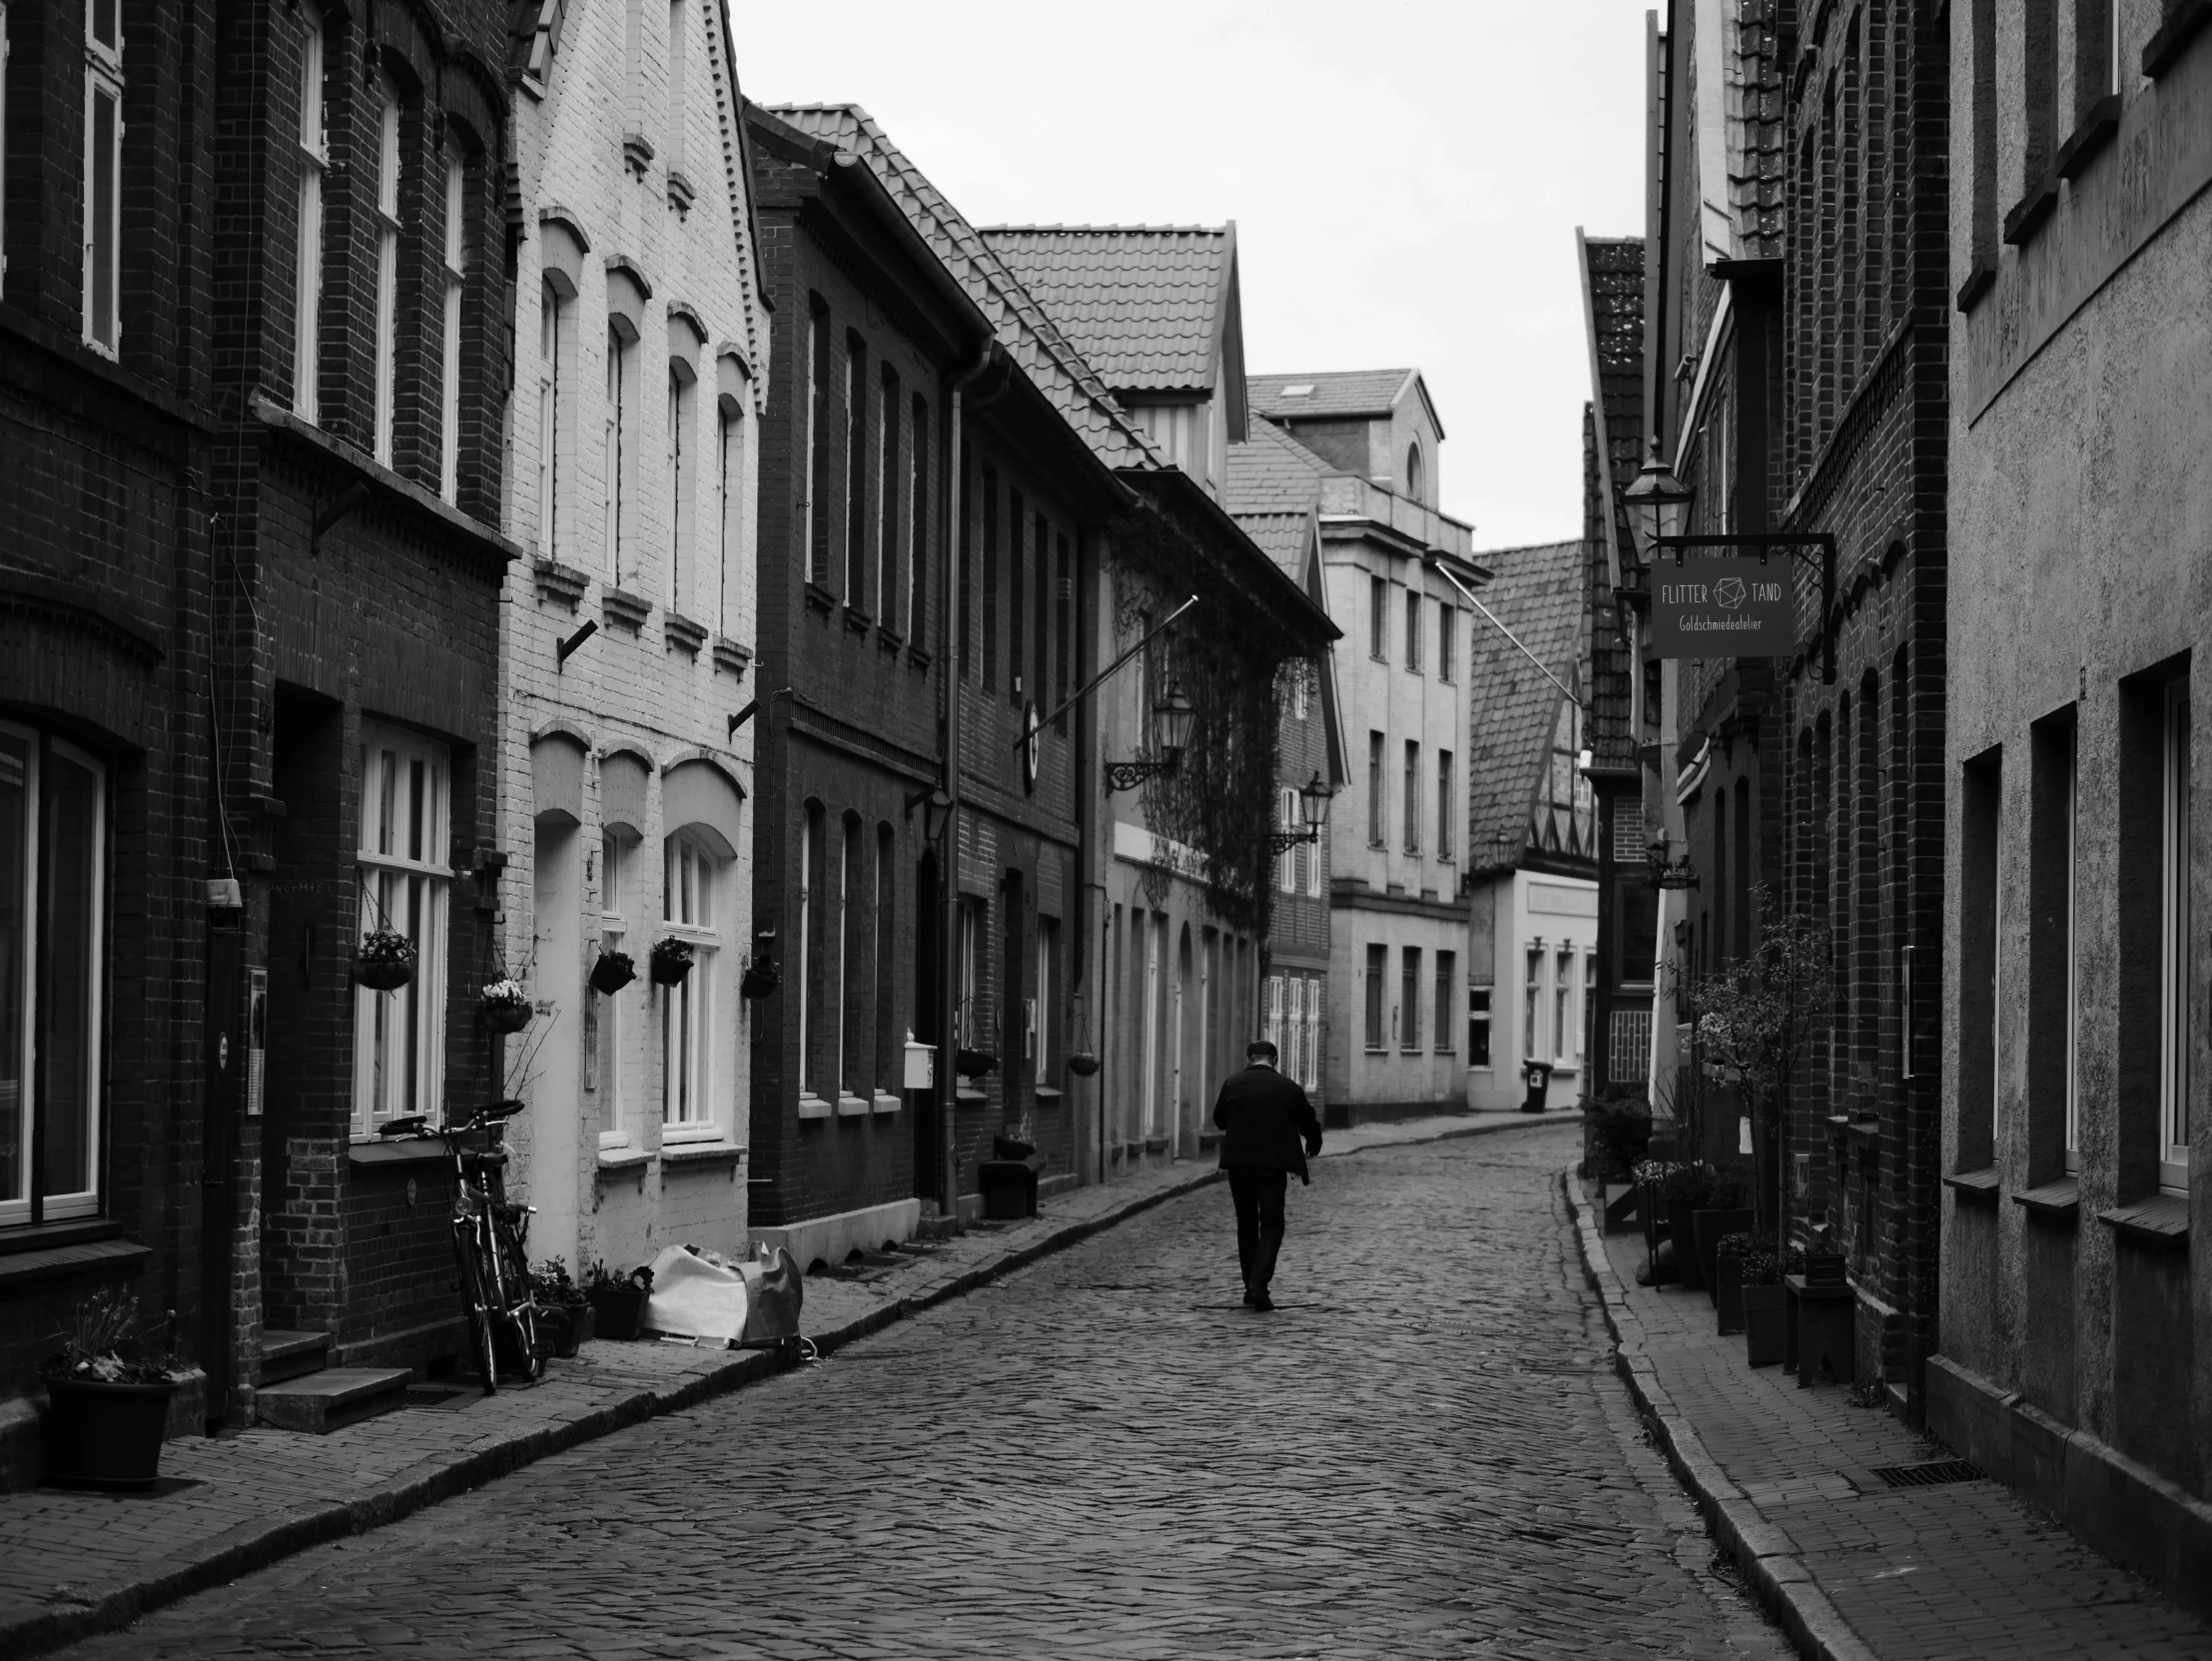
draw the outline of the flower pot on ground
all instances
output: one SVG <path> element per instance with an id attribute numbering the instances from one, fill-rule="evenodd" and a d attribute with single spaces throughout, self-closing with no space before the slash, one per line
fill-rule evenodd
<path id="1" fill-rule="evenodd" d="M 531 1294 L 536 1306 L 553 1318 L 549 1326 L 541 1327 L 541 1345 L 558 1357 L 573 1357 L 580 1343 L 589 1335 L 592 1310 L 586 1291 L 575 1283 L 562 1258 L 554 1255 L 530 1270 Z"/>
<path id="2" fill-rule="evenodd" d="M 1786 1349 L 1785 1321 L 1786 1315 L 1784 1288 L 1779 1284 L 1746 1284 L 1741 1287 L 1742 1310 L 1747 1340 L 1747 1361 L 1754 1368 L 1783 1361 Z"/>
<path id="3" fill-rule="evenodd" d="M 595 1337 L 612 1340 L 636 1339 L 641 1328 L 643 1310 L 651 1287 L 652 1278 L 650 1268 L 639 1267 L 625 1274 L 608 1270 L 604 1262 L 594 1262 L 587 1277 L 585 1290 L 595 1318 Z"/>
<path id="4" fill-rule="evenodd" d="M 1709 1203 L 1715 1188 L 1716 1177 L 1710 1166 L 1695 1161 L 1669 1166 L 1659 1184 L 1659 1201 L 1665 1210 L 1670 1238 L 1674 1241 L 1677 1273 L 1685 1287 L 1702 1287 L 1694 1222 L 1695 1214 Z"/>
<path id="5" fill-rule="evenodd" d="M 649 972 L 653 984 L 668 986 L 681 983 L 691 971 L 694 961 L 694 949 L 690 943 L 673 937 L 665 937 L 655 943 L 649 954 Z"/>
<path id="6" fill-rule="evenodd" d="M 595 1336 L 596 1312 L 592 1304 L 588 1301 L 568 1307 L 563 1311 L 566 1317 L 566 1326 L 560 1342 L 556 1345 L 554 1353 L 561 1358 L 575 1358 L 582 1344 Z"/>
<path id="7" fill-rule="evenodd" d="M 592 989 L 604 996 L 612 996 L 636 979 L 635 963 L 629 954 L 617 951 L 600 951 L 589 976 L 589 983 Z"/>
<path id="8" fill-rule="evenodd" d="M 1756 1237 L 1748 1229 L 1723 1236 L 1717 1244 L 1714 1267 L 1714 1285 L 1719 1334 L 1730 1334 L 1744 1329 L 1744 1308 L 1742 1298 L 1744 1259 L 1759 1249 Z"/>
<path id="9" fill-rule="evenodd" d="M 1753 1229 L 1754 1215 L 1749 1209 L 1700 1209 L 1692 1215 L 1697 1261 L 1703 1281 L 1717 1308 L 1719 1300 L 1716 1279 L 1718 1246 L 1724 1237 Z"/>
<path id="10" fill-rule="evenodd" d="M 40 1368 L 50 1404 L 45 1422 L 44 1479 L 51 1483 L 109 1489 L 148 1488 L 156 1482 L 170 1403 L 184 1376 L 181 1369 L 168 1355 L 126 1354 L 144 1348 L 137 1338 L 137 1301 L 133 1294 L 112 1285 L 91 1293 L 77 1303 L 62 1349 Z"/>
<path id="11" fill-rule="evenodd" d="M 419 955 L 414 942 L 388 928 L 380 928 L 364 933 L 357 948 L 354 977 L 359 984 L 377 992 L 393 991 L 408 984 L 414 977 Z"/>

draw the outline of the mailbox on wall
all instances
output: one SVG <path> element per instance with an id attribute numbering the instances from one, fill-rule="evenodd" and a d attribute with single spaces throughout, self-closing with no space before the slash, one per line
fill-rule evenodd
<path id="1" fill-rule="evenodd" d="M 904 1064 L 903 1087 L 909 1090 L 925 1090 L 934 1088 L 935 1046 L 917 1042 L 909 1030 L 904 1049 Z"/>

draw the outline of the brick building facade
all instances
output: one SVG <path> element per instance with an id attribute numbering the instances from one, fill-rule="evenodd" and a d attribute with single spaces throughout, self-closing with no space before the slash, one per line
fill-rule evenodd
<path id="1" fill-rule="evenodd" d="M 242 1068 L 213 1065 L 226 1031 L 243 1059 L 240 912 L 206 882 L 233 874 L 212 826 L 210 498 L 204 471 L 216 431 L 209 393 L 217 342 L 209 305 L 214 257 L 212 7 L 10 7 L 6 13 L 5 277 L 0 296 L 0 495 L 10 533 L 0 564 L 0 1487 L 37 1479 L 39 1361 L 52 1348 L 57 1310 L 106 1282 L 128 1285 L 152 1326 L 173 1310 L 181 1356 L 222 1376 L 229 1335 L 210 1309 L 230 1301 L 229 1221 L 218 1205 L 203 1213 L 203 1176 L 222 1194 Z M 172 1431 L 197 1430 L 211 1409 L 203 1382 L 178 1397 Z M 92 99 L 122 125 L 103 150 L 87 154 Z M 224 705 L 224 739 L 245 741 L 236 704 Z M 90 213 L 101 220 L 91 251 L 82 232 Z"/>
<path id="2" fill-rule="evenodd" d="M 1928 1424 L 1947 1442 L 2103 1550 L 2201 1612 L 2212 1598 L 2212 1233 L 2206 1213 L 2212 1141 L 2205 1007 L 2206 738 L 2194 691 L 2212 609 L 2207 555 L 2212 288 L 2211 42 L 2201 9 L 2129 0 L 2103 7 L 2006 9 L 1954 6 L 1949 36 L 1953 131 L 1948 287 L 1956 293 L 1950 369 L 1950 723 L 1940 762 L 1948 808 L 1943 921 L 1940 1349 L 1927 1366 Z"/>
<path id="3" fill-rule="evenodd" d="M 533 1203 L 532 1255 L 632 1266 L 674 1243 L 739 1253 L 747 1247 L 746 1169 L 755 1004 L 740 994 L 753 951 L 753 833 L 747 819 L 755 725 L 735 721 L 752 697 L 754 483 L 769 359 L 730 27 L 720 0 L 689 0 L 652 13 L 631 42 L 618 10 L 526 6 L 513 46 L 521 233 L 516 247 L 516 396 L 510 407 L 509 527 L 532 555 L 527 579 L 509 584 L 503 615 L 501 785 L 508 853 L 503 968 L 526 983 L 539 1015 L 511 1047 L 502 1090 L 531 1104 L 509 1131 L 517 1156 L 510 1180 Z M 665 985 L 650 972 L 651 953 L 664 940 L 690 948 L 691 970 Z M 610 993 L 590 981 L 602 953 L 630 956 L 636 980 Z"/>

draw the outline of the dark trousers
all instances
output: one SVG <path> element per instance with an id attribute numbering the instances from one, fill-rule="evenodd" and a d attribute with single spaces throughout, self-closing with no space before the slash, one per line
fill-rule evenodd
<path id="1" fill-rule="evenodd" d="M 1271 1282 L 1284 1234 L 1287 1173 L 1277 1168 L 1237 1163 L 1226 1168 L 1231 1197 L 1235 1207 L 1239 1260 L 1246 1286 L 1264 1290 Z"/>

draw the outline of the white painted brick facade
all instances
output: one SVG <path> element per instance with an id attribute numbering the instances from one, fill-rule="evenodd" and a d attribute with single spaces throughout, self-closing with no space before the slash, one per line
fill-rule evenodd
<path id="1" fill-rule="evenodd" d="M 507 1091 L 531 1102 L 509 1140 L 517 1156 L 509 1187 L 537 1207 L 530 1253 L 629 1267 L 671 1243 L 741 1251 L 747 1243 L 747 1166 L 729 1153 L 747 1141 L 751 1010 L 737 992 L 751 936 L 752 726 L 728 728 L 756 691 L 742 663 L 754 644 L 758 423 L 765 405 L 768 333 L 758 305 L 751 225 L 723 0 L 609 0 L 568 9 L 542 85 L 525 80 L 515 104 L 524 236 L 519 251 L 505 523 L 538 562 L 518 565 L 505 592 L 501 801 L 508 864 L 503 942 L 511 970 L 526 975 L 540 1015 L 507 1049 Z M 666 932 L 663 881 L 670 767 L 713 767 L 744 792 L 742 835 L 706 839 L 717 855 L 712 886 L 713 951 L 689 983 L 706 1008 L 705 1126 L 691 1127 L 683 1164 L 661 1158 L 679 1139 L 663 1121 L 669 1084 L 663 1051 L 672 995 L 649 981 L 647 951 Z M 651 770 L 622 871 L 621 946 L 634 956 L 639 979 L 609 1000 L 587 992 L 584 979 L 606 933 L 604 762 L 617 749 L 642 754 Z M 555 514 L 540 497 L 542 323 L 547 211 L 562 214 L 589 245 L 563 310 Z M 627 353 L 619 566 L 607 563 L 605 434 L 610 261 L 626 262 L 651 290 Z M 698 378 L 685 404 L 684 451 L 695 480 L 685 558 L 677 559 L 668 384 L 671 356 L 687 358 Z M 584 740 L 580 793 L 547 813 L 539 788 L 558 774 L 556 726 Z M 671 20 L 684 25 L 682 109 L 671 87 Z M 589 621 L 599 629 L 561 665 L 556 647 Z M 672 167 L 694 192 L 686 212 L 672 202 Z M 704 326 L 704 347 L 691 351 L 683 308 Z M 622 594 L 650 607 L 637 627 Z"/>

